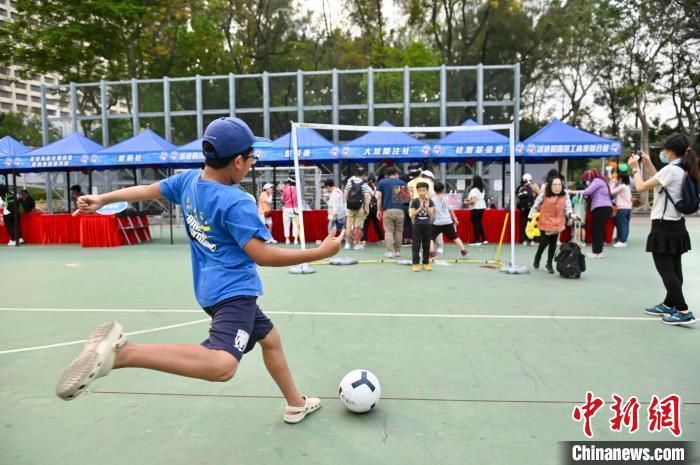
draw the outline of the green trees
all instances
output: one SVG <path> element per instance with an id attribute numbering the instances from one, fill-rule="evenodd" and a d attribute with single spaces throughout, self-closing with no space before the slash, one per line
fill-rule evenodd
<path id="1" fill-rule="evenodd" d="M 662 123 L 688 131 L 695 140 L 700 122 L 698 59 L 700 55 L 700 33 L 695 16 L 698 2 L 691 0 L 569 0 L 546 2 L 531 0 L 342 0 L 342 22 L 331 22 L 336 1 L 300 2 L 289 0 L 45 0 L 17 0 L 17 18 L 0 28 L 0 62 L 18 65 L 27 76 L 39 73 L 60 73 L 63 82 L 87 82 L 185 76 L 331 69 L 382 68 L 521 63 L 522 118 L 538 121 L 554 117 L 619 138 L 630 126 L 638 129 L 641 146 L 646 146 L 651 127 Z M 376 101 L 401 101 L 403 81 L 399 73 L 375 73 Z M 411 82 L 413 101 L 439 100 L 438 74 L 416 73 Z M 508 72 L 485 75 L 486 94 L 494 100 L 511 98 L 513 82 Z M 367 81 L 347 74 L 341 84 L 340 102 L 359 103 L 367 94 Z M 474 101 L 475 73 L 450 75 L 450 97 Z M 296 99 L 295 78 L 275 83 L 271 91 L 272 106 L 294 106 Z M 328 79 L 308 79 L 305 103 L 327 105 L 330 98 Z M 237 89 L 237 107 L 260 106 L 261 85 L 250 80 Z M 140 111 L 156 111 L 163 107 L 162 87 L 144 85 L 139 100 Z M 171 111 L 193 108 L 193 86 L 172 84 Z M 226 108 L 227 88 L 214 83 L 204 82 L 205 108 Z M 89 113 L 100 106 L 99 91 L 82 87 L 78 93 L 80 112 Z M 108 105 L 132 105 L 130 85 L 110 87 Z M 510 119 L 508 108 L 488 108 L 485 121 Z M 346 122 L 364 122 L 366 114 L 360 109 L 356 114 L 340 117 Z M 273 126 L 285 125 L 290 115 L 273 114 Z M 125 120 L 121 130 L 115 120 L 115 139 L 130 127 Z M 450 123 L 459 123 L 465 114 L 449 113 Z M 172 129 L 184 133 L 194 120 Z M 435 115 L 426 113 L 424 120 L 434 125 Z M 84 123 L 87 133 L 100 128 Z M 662 113 L 667 121 L 651 121 Z M 160 121 L 147 122 L 157 130 Z M 660 105 L 671 111 L 658 111 Z"/>

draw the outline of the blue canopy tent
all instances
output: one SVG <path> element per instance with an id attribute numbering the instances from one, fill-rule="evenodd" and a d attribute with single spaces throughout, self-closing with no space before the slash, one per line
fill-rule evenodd
<path id="1" fill-rule="evenodd" d="M 316 163 L 333 162 L 338 161 L 338 148 L 312 128 L 297 128 L 297 145 L 299 152 L 299 161 L 304 162 Z M 293 158 L 291 136 L 291 132 L 274 140 L 271 147 L 260 149 L 261 158 L 258 163 L 270 165 L 289 165 L 293 164 Z"/>
<path id="2" fill-rule="evenodd" d="M 509 157 L 509 137 L 492 130 L 485 129 L 477 131 L 456 131 L 451 133 L 440 139 L 433 145 L 431 159 L 442 161 L 450 161 L 463 160 L 467 158 L 486 161 L 490 160 L 497 161 L 507 160 Z M 469 118 L 461 126 L 481 126 Z"/>
<path id="3" fill-rule="evenodd" d="M 198 139 L 181 146 L 176 147 L 170 154 L 169 163 L 170 166 L 195 168 L 200 167 L 204 164 L 205 159 L 202 150 L 202 144 L 203 138 Z"/>
<path id="4" fill-rule="evenodd" d="M 132 168 L 156 165 L 166 165 L 171 162 L 170 158 L 177 147 L 173 144 L 164 139 L 150 129 L 146 130 L 131 138 L 112 146 L 103 149 L 96 153 L 90 160 L 90 166 L 95 169 L 122 168 Z"/>
<path id="5" fill-rule="evenodd" d="M 35 172 L 64 171 L 72 169 L 77 169 L 88 168 L 93 154 L 104 147 L 76 132 L 64 138 L 49 144 L 43 147 L 38 148 L 19 157 L 19 163 L 15 163 L 18 172 Z"/>
<path id="6" fill-rule="evenodd" d="M 538 131 L 523 142 L 516 145 L 516 156 L 522 156 L 525 162 L 547 162 L 559 159 L 618 157 L 622 151 L 620 142 L 602 137 L 582 130 L 556 119 Z"/>
<path id="7" fill-rule="evenodd" d="M 104 147 L 76 132 L 75 132 L 66 137 L 42 147 L 38 148 L 19 157 L 15 164 L 17 172 L 51 172 L 90 169 L 90 163 L 95 153 Z M 70 174 L 66 173 L 66 196 L 67 208 L 70 209 L 70 202 L 67 192 L 70 186 Z M 89 191 L 92 186 L 92 179 L 89 175 Z"/>
<path id="8" fill-rule="evenodd" d="M 0 155 L 5 156 L 14 156 L 21 155 L 31 150 L 31 148 L 23 144 L 10 136 L 6 136 L 0 139 Z"/>
<path id="9" fill-rule="evenodd" d="M 374 162 L 390 160 L 400 162 L 419 161 L 425 158 L 430 158 L 431 146 L 403 132 L 389 132 L 371 131 L 343 145 L 341 151 L 334 151 L 332 161 L 369 162 Z M 395 127 L 390 123 L 384 120 L 379 127 Z"/>
<path id="10" fill-rule="evenodd" d="M 12 171 L 15 167 L 15 163 L 20 163 L 16 158 L 32 150 L 31 149 L 10 136 L 4 136 L 0 141 L 0 171 Z"/>

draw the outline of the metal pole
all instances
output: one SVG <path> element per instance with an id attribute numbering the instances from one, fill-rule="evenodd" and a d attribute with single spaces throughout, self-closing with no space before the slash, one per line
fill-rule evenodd
<path id="1" fill-rule="evenodd" d="M 331 76 L 332 78 L 332 124 L 339 124 L 339 95 L 338 74 L 337 69 L 333 68 Z M 338 144 L 339 142 L 339 130 L 333 130 L 333 143 Z"/>
<path id="2" fill-rule="evenodd" d="M 291 139 L 294 159 L 294 166 L 296 182 L 297 198 L 299 217 L 299 231 L 301 247 L 302 250 L 306 249 L 305 238 L 305 230 L 303 220 L 303 211 L 304 207 L 302 193 L 301 188 L 302 190 L 299 164 L 299 160 L 297 140 L 296 124 L 292 123 Z"/>
<path id="3" fill-rule="evenodd" d="M 134 186 L 138 186 L 137 173 L 137 168 L 132 168 L 133 178 Z M 137 211 L 140 212 L 141 208 L 141 202 L 137 202 L 136 205 Z"/>
<path id="4" fill-rule="evenodd" d="M 266 71 L 262 73 L 263 113 L 263 136 L 269 138 L 270 136 L 270 106 L 269 83 L 269 75 Z"/>
<path id="5" fill-rule="evenodd" d="M 513 117 L 514 125 L 514 136 L 516 142 L 521 138 L 519 134 L 520 120 L 520 63 L 516 63 L 514 66 L 514 113 Z"/>
<path id="6" fill-rule="evenodd" d="M 91 169 L 88 173 L 88 194 L 92 195 L 93 187 L 93 173 Z"/>
<path id="7" fill-rule="evenodd" d="M 511 267 L 516 267 L 515 256 L 515 180 L 511 174 L 510 181 L 510 229 L 511 251 Z M 514 125 L 509 131 L 509 161 L 512 167 L 515 162 L 515 152 Z"/>
<path id="8" fill-rule="evenodd" d="M 66 211 L 69 212 L 71 211 L 71 204 L 70 177 L 70 173 L 71 172 L 67 171 L 65 172 L 66 176 L 66 195 L 65 193 L 66 199 L 65 197 L 66 205 Z"/>
<path id="9" fill-rule="evenodd" d="M 274 185 L 273 192 L 273 209 L 277 210 L 277 198 L 278 194 L 277 181 L 277 177 L 276 166 L 273 166 L 272 174 L 273 178 L 273 187 Z"/>
<path id="10" fill-rule="evenodd" d="M 138 85 L 136 79 L 132 79 L 131 82 L 132 104 L 132 124 L 133 136 L 137 135 L 140 131 L 139 110 L 139 104 Z"/>
<path id="11" fill-rule="evenodd" d="M 75 82 L 70 82 L 70 106 L 71 122 L 71 126 L 72 132 L 77 132 L 78 128 L 77 109 L 77 88 Z"/>
<path id="12" fill-rule="evenodd" d="M 101 113 L 102 135 L 102 145 L 107 146 L 109 145 L 109 130 L 108 125 L 107 102 L 107 97 L 108 99 L 106 83 L 103 79 L 100 82 L 100 99 Z"/>
<path id="13" fill-rule="evenodd" d="M 447 126 L 447 80 L 446 67 L 443 63 L 440 68 L 440 126 Z M 446 188 L 445 192 L 448 192 L 447 187 L 447 182 L 446 178 L 447 166 L 447 162 L 440 162 L 440 177 L 441 181 Z M 440 132 L 441 137 L 445 136 L 445 132 Z"/>
<path id="14" fill-rule="evenodd" d="M 41 115 L 42 137 L 42 145 L 48 145 L 48 118 L 46 104 L 46 86 L 43 82 L 40 89 L 41 93 Z M 46 174 L 47 183 L 46 181 L 46 191 L 47 205 L 49 213 L 53 213 L 52 184 L 51 175 L 48 171 Z"/>
<path id="15" fill-rule="evenodd" d="M 165 133 L 164 136 L 167 141 L 172 141 L 172 132 L 171 117 L 170 113 L 171 109 L 170 100 L 170 81 L 168 77 L 163 77 L 163 94 L 164 116 L 164 129 Z"/>
<path id="16" fill-rule="evenodd" d="M 197 137 L 200 138 L 203 136 L 203 110 L 202 91 L 202 87 L 201 76 L 197 73 L 195 82 L 196 84 L 196 110 L 197 132 Z"/>
<path id="17" fill-rule="evenodd" d="M 337 69 L 333 68 L 332 73 L 332 124 L 339 124 L 339 111 L 338 107 L 339 103 L 338 86 L 338 76 Z M 333 166 L 334 181 L 339 187 L 342 170 L 342 162 Z M 333 144 L 339 144 L 339 130 L 333 130 L 332 134 Z M 295 164 L 297 161 L 295 157 Z"/>
<path id="18" fill-rule="evenodd" d="M 253 196 L 257 201 L 257 195 L 256 176 L 256 172 L 255 165 L 253 165 L 252 168 L 252 192 Z"/>
<path id="19" fill-rule="evenodd" d="M 297 118 L 298 122 L 304 122 L 304 86 L 303 73 L 301 70 L 297 70 Z"/>
<path id="20" fill-rule="evenodd" d="M 367 102 L 368 106 L 367 113 L 367 117 L 368 125 L 373 126 L 375 125 L 374 110 L 374 77 L 373 68 L 369 66 L 367 73 L 368 82 L 367 83 Z M 373 172 L 374 170 L 374 163 L 369 163 L 369 170 Z M 338 180 L 336 180 L 336 184 L 339 185 Z"/>
<path id="21" fill-rule="evenodd" d="M 235 111 L 236 105 L 235 79 L 235 75 L 232 73 L 228 73 L 228 80 L 229 102 L 229 113 L 231 117 L 235 117 L 236 113 Z"/>
<path id="22" fill-rule="evenodd" d="M 170 244 L 172 245 L 174 244 L 173 233 L 173 203 L 169 202 L 168 201 L 169 209 L 169 218 L 170 240 Z M 167 169 L 168 173 L 168 177 L 172 176 L 173 172 L 173 171 L 172 167 Z M 183 226 L 187 228 L 187 225 Z"/>
<path id="23" fill-rule="evenodd" d="M 501 204 L 502 208 L 505 207 L 505 196 L 506 174 L 506 164 L 505 160 L 501 163 L 502 165 L 501 176 L 502 183 Z M 515 175 L 511 172 L 511 176 Z"/>
<path id="24" fill-rule="evenodd" d="M 405 65 L 403 73 L 403 120 L 404 126 L 410 126 L 410 71 L 407 65 L 406 67 Z"/>
<path id="25" fill-rule="evenodd" d="M 477 69 L 477 115 L 476 115 L 478 124 L 482 125 L 483 123 L 484 110 L 483 99 L 484 86 L 483 77 L 483 64 L 479 63 Z M 477 161 L 476 168 L 477 174 L 482 177 L 483 171 L 483 161 Z"/>
<path id="26" fill-rule="evenodd" d="M 13 181 L 14 203 L 13 213 L 14 221 L 14 239 L 16 246 L 20 246 L 20 236 L 19 213 L 19 201 L 17 193 L 17 183 L 16 181 L 17 175 L 15 171 L 13 174 Z"/>

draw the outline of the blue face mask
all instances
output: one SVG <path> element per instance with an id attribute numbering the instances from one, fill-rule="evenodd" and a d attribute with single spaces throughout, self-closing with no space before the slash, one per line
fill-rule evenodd
<path id="1" fill-rule="evenodd" d="M 668 164 L 669 161 L 665 154 L 666 153 L 661 152 L 659 156 L 660 161 L 665 164 Z"/>

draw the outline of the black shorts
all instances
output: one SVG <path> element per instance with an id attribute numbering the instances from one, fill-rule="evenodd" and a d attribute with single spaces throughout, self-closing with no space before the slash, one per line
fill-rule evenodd
<path id="1" fill-rule="evenodd" d="M 259 340 L 264 339 L 273 328 L 272 322 L 257 305 L 257 297 L 249 296 L 238 296 L 204 309 L 212 317 L 212 321 L 208 339 L 202 342 L 203 346 L 213 350 L 223 350 L 231 354 L 240 362 L 244 353 L 251 351 Z"/>
<path id="2" fill-rule="evenodd" d="M 457 239 L 458 237 L 454 227 L 453 223 L 445 225 L 433 225 L 432 232 L 432 239 L 434 240 L 441 233 L 445 235 L 448 239 L 453 241 Z"/>

